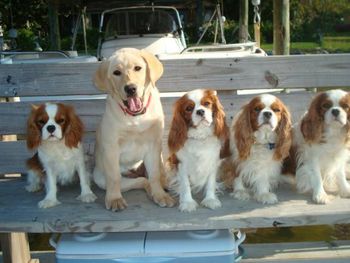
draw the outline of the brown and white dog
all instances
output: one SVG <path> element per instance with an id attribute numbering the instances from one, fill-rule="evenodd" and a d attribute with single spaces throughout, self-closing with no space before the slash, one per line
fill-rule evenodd
<path id="1" fill-rule="evenodd" d="M 327 203 L 331 200 L 325 191 L 335 185 L 341 197 L 350 198 L 350 185 L 346 179 L 346 165 L 349 158 L 350 126 L 350 93 L 340 90 L 331 90 L 319 94 L 313 99 L 307 112 L 298 124 L 294 128 L 296 155 L 296 178 L 297 188 L 299 192 L 311 192 L 313 200 L 317 203 L 322 204 Z"/>
<path id="2" fill-rule="evenodd" d="M 163 75 L 163 66 L 155 56 L 147 51 L 130 48 L 125 48 L 117 51 L 107 60 L 102 62 L 94 75 L 94 83 L 100 90 L 107 92 L 106 109 L 96 135 L 95 166 L 93 177 L 96 184 L 106 190 L 105 204 L 107 209 L 114 211 L 126 208 L 127 204 L 121 193 L 128 190 L 143 188 L 149 190 L 154 201 L 161 206 L 173 206 L 175 202 L 164 190 L 161 184 L 161 178 L 164 174 L 162 163 L 162 140 L 164 124 L 164 116 L 159 93 L 154 83 Z M 122 177 L 121 175 L 139 167 L 143 162 L 150 184 L 145 177 L 133 178 Z"/>
<path id="3" fill-rule="evenodd" d="M 270 94 L 264 94 L 253 98 L 250 102 L 243 106 L 239 113 L 235 117 L 232 124 L 230 141 L 233 159 L 224 161 L 221 171 L 221 178 L 228 188 L 233 188 L 232 196 L 237 199 L 242 200 L 249 200 L 251 195 L 258 201 L 265 204 L 272 204 L 278 202 L 277 196 L 272 191 L 276 186 L 280 180 L 281 172 L 283 161 L 288 155 L 292 143 L 291 120 L 289 111 L 282 101 Z"/>
<path id="4" fill-rule="evenodd" d="M 220 163 L 220 153 L 224 154 L 225 144 L 228 152 L 228 128 L 225 121 L 225 114 L 217 96 L 216 91 L 208 90 L 194 90 L 186 94 L 175 103 L 174 113 L 169 135 L 168 143 L 170 154 L 166 167 L 170 183 L 169 184 L 170 188 L 175 194 L 179 196 L 179 209 L 184 212 L 189 212 L 193 211 L 197 208 L 198 204 L 192 197 L 192 193 L 197 193 L 203 190 L 205 194 L 201 204 L 206 207 L 213 209 L 220 207 L 221 203 L 216 194 L 217 188 L 217 174 Z"/>
<path id="5" fill-rule="evenodd" d="M 81 194 L 77 199 L 86 202 L 93 202 L 96 198 L 90 188 L 90 184 L 89 175 L 86 170 L 84 158 L 83 147 L 81 142 L 83 134 L 83 125 L 79 117 L 75 114 L 74 109 L 70 106 L 59 103 L 48 103 L 33 107 L 27 123 L 27 145 L 30 150 L 36 149 L 37 153 L 31 158 L 27 160 L 28 172 L 28 184 L 25 190 L 32 192 L 40 190 L 44 182 L 46 190 L 46 195 L 44 199 L 37 204 L 41 208 L 48 208 L 60 204 L 56 197 L 57 189 L 57 183 L 64 184 L 71 182 L 74 178 L 75 172 L 78 172 L 81 189 Z"/>

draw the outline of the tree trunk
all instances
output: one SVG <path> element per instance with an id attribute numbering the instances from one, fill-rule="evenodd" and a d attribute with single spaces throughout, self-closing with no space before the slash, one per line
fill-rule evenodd
<path id="1" fill-rule="evenodd" d="M 48 0 L 48 11 L 50 40 L 50 49 L 53 50 L 59 50 L 61 49 L 60 38 L 59 24 L 58 17 L 58 4 L 59 0 Z"/>
<path id="2" fill-rule="evenodd" d="M 290 30 L 289 7 L 289 0 L 274 0 L 273 5 L 273 22 L 274 26 L 273 33 L 273 55 L 289 55 L 290 51 Z"/>
<path id="3" fill-rule="evenodd" d="M 239 21 L 239 41 L 240 43 L 244 43 L 248 41 L 248 12 L 249 8 L 248 4 L 248 0 L 240 0 L 240 4 Z"/>
<path id="4" fill-rule="evenodd" d="M 200 29 L 202 27 L 203 21 L 203 4 L 202 0 L 196 0 L 196 22 L 197 34 L 198 39 L 202 33 Z"/>

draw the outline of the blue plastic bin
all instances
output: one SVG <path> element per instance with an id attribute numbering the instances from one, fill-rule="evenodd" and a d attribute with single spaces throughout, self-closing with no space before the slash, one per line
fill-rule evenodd
<path id="1" fill-rule="evenodd" d="M 245 238 L 244 234 L 239 233 L 235 235 L 228 230 L 202 230 L 200 231 L 134 232 L 128 233 L 98 233 L 76 234 L 63 234 L 56 246 L 56 263 L 63 263 L 134 263 L 138 262 L 153 263 L 219 263 L 230 263 L 237 262 L 241 259 L 243 251 L 240 247 Z"/>

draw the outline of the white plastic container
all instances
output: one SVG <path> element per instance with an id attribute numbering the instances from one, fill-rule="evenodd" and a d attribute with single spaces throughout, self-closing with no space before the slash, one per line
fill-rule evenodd
<path id="1" fill-rule="evenodd" d="M 153 263 L 229 263 L 238 262 L 242 255 L 242 251 L 239 246 L 245 240 L 245 235 L 240 233 L 236 236 L 232 234 L 229 230 L 203 230 L 201 231 L 184 231 L 162 232 L 111 233 L 66 234 L 63 234 L 56 246 L 56 263 L 63 263 L 134 263 L 138 262 Z"/>

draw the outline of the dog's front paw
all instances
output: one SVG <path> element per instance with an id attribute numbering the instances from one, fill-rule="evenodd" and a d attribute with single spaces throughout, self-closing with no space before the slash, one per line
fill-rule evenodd
<path id="1" fill-rule="evenodd" d="M 120 198 L 109 199 L 106 197 L 105 203 L 106 207 L 108 210 L 112 210 L 113 212 L 123 210 L 127 207 L 127 204 L 124 198 L 120 197 Z"/>
<path id="2" fill-rule="evenodd" d="M 219 199 L 215 198 L 206 198 L 202 200 L 201 205 L 205 206 L 206 207 L 211 209 L 215 209 L 221 207 L 222 205 Z"/>
<path id="3" fill-rule="evenodd" d="M 93 192 L 89 192 L 91 193 L 82 194 L 77 197 L 77 200 L 79 200 L 86 203 L 94 202 L 97 198 L 97 197 Z"/>
<path id="4" fill-rule="evenodd" d="M 163 193 L 153 194 L 153 201 L 161 207 L 173 207 L 175 205 L 176 201 L 168 194 L 164 192 Z"/>
<path id="5" fill-rule="evenodd" d="M 248 192 L 244 190 L 236 190 L 238 191 L 233 191 L 230 195 L 234 198 L 239 200 L 246 201 L 250 199 L 250 196 Z"/>
<path id="6" fill-rule="evenodd" d="M 264 193 L 256 196 L 256 200 L 259 202 L 260 202 L 264 204 L 274 204 L 278 202 L 278 200 L 277 196 L 273 193 L 267 192 L 269 193 Z"/>
<path id="7" fill-rule="evenodd" d="M 196 201 L 192 199 L 193 200 L 182 202 L 180 202 L 179 209 L 180 211 L 185 212 L 190 212 L 195 211 L 198 206 L 198 205 Z"/>
<path id="8" fill-rule="evenodd" d="M 48 208 L 53 207 L 62 203 L 60 202 L 56 199 L 45 199 L 47 198 L 44 199 L 38 203 L 38 207 L 41 208 Z"/>
<path id="9" fill-rule="evenodd" d="M 314 194 L 313 197 L 313 201 L 317 203 L 318 204 L 326 204 L 330 202 L 330 198 L 325 192 L 321 192 L 321 193 Z"/>

